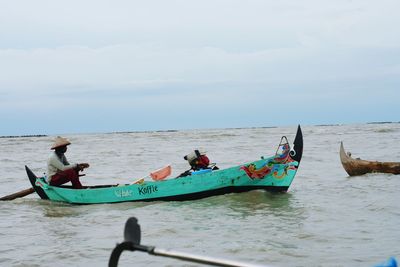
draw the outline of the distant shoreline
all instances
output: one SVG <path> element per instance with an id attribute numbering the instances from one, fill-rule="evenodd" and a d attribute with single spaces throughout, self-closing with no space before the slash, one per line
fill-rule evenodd
<path id="1" fill-rule="evenodd" d="M 399 123 L 399 122 L 384 121 L 380 122 L 367 122 L 367 124 L 386 124 Z"/>
<path id="2" fill-rule="evenodd" d="M 49 135 L 10 135 L 8 136 L 0 136 L 0 138 L 18 138 L 33 137 L 46 137 Z"/>
<path id="3" fill-rule="evenodd" d="M 140 133 L 167 133 L 184 131 L 186 130 L 178 130 L 170 129 L 168 130 L 154 130 L 122 131 L 105 132 L 102 134 L 119 134 Z M 37 137 L 48 137 L 50 135 L 41 134 L 33 134 L 31 135 L 14 135 L 0 136 L 0 138 L 16 138 Z M 223 129 L 258 129 L 256 128 L 262 129 L 277 128 L 280 126 L 259 126 L 257 127 L 244 127 L 220 128 Z M 396 122 L 397 121 L 380 121 L 382 122 L 376 121 L 378 122 L 366 122 L 361 124 L 365 124 L 369 125 L 380 124 L 393 124 L 400 123 L 400 121 Z M 315 124 L 311 126 L 328 127 L 345 125 L 347 124 Z M 220 129 L 218 128 L 209 128 L 212 129 Z M 193 130 L 200 130 L 198 129 L 190 129 Z M 76 133 L 71 133 L 74 134 Z"/>

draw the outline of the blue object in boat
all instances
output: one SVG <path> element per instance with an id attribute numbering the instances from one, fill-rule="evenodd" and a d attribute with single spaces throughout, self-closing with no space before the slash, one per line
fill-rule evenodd
<path id="1" fill-rule="evenodd" d="M 392 257 L 387 260 L 387 261 L 380 264 L 373 266 L 376 267 L 396 267 L 398 266 L 397 263 L 396 259 L 393 257 Z"/>
<path id="2" fill-rule="evenodd" d="M 213 171 L 210 169 L 200 169 L 202 170 L 195 171 L 190 174 L 193 175 L 202 174 Z"/>

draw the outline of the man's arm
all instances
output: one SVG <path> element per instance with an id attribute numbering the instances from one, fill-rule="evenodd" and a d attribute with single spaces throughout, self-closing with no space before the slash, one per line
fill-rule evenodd
<path id="1" fill-rule="evenodd" d="M 71 164 L 64 165 L 55 154 L 51 156 L 49 160 L 49 165 L 50 165 L 54 167 L 58 170 L 62 171 L 67 170 L 73 168 L 77 168 L 78 166 L 78 164 L 74 164 L 70 165 Z"/>

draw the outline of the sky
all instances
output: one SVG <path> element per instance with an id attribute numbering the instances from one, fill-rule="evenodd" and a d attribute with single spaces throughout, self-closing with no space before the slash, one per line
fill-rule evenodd
<path id="1" fill-rule="evenodd" d="M 281 126 L 292 125 L 346 124 L 382 121 L 399 121 L 400 71 L 400 1 L 396 0 L 280 0 L 166 0 L 86 1 L 0 0 L 0 135 L 50 134 L 131 131 Z"/>

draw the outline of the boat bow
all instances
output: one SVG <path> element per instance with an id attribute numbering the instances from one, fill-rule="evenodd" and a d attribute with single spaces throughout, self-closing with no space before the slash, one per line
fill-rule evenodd
<path id="1" fill-rule="evenodd" d="M 49 199 L 49 198 L 45 192 L 40 186 L 36 185 L 36 182 L 38 178 L 30 169 L 30 168 L 25 165 L 25 169 L 28 176 L 30 182 L 32 186 L 35 191 L 40 197 L 42 199 Z"/>
<path id="2" fill-rule="evenodd" d="M 303 138 L 302 131 L 300 125 L 299 125 L 297 129 L 297 132 L 293 143 L 293 147 L 290 153 L 290 157 L 294 160 L 300 163 L 302 157 L 303 149 Z"/>

